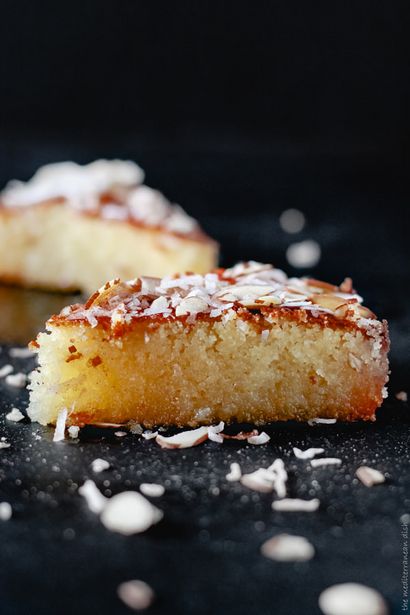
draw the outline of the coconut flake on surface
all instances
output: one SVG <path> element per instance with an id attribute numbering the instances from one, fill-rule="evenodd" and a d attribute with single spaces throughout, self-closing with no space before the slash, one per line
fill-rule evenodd
<path id="1" fill-rule="evenodd" d="M 251 436 L 247 438 L 247 442 L 252 445 L 261 445 L 266 444 L 269 440 L 270 442 L 270 436 L 265 432 L 261 432 L 260 434 Z"/>
<path id="2" fill-rule="evenodd" d="M 291 535 L 283 533 L 270 538 L 261 545 L 261 553 L 268 558 L 277 561 L 286 562 L 307 561 L 313 558 L 315 553 L 315 550 L 312 544 L 305 538 L 301 536 Z"/>
<path id="3" fill-rule="evenodd" d="M 6 364 L 0 368 L 0 378 L 4 378 L 13 372 L 13 366 L 9 364 Z"/>
<path id="4" fill-rule="evenodd" d="M 408 395 L 406 391 L 400 391 L 396 393 L 395 397 L 400 401 L 407 402 L 408 400 Z"/>
<path id="5" fill-rule="evenodd" d="M 26 386 L 27 382 L 27 375 L 21 372 L 17 372 L 19 373 L 12 374 L 8 374 L 5 378 L 5 383 L 10 386 L 17 388 L 23 388 Z"/>
<path id="6" fill-rule="evenodd" d="M 69 437 L 75 439 L 77 438 L 81 427 L 73 425 L 68 428 Z"/>
<path id="7" fill-rule="evenodd" d="M 13 407 L 11 411 L 7 414 L 6 415 L 6 419 L 10 421 L 17 422 L 21 421 L 25 418 L 24 414 L 17 408 Z"/>
<path id="8" fill-rule="evenodd" d="M 0 450 L 3 449 L 5 449 L 10 448 L 11 444 L 5 441 L 0 441 Z"/>
<path id="9" fill-rule="evenodd" d="M 299 210 L 294 208 L 290 208 L 283 211 L 279 218 L 279 223 L 282 229 L 283 230 L 288 233 L 291 234 L 299 233 L 304 227 L 306 222 L 305 215 Z"/>
<path id="10" fill-rule="evenodd" d="M 312 512 L 316 511 L 319 507 L 320 501 L 316 498 L 309 500 L 305 500 L 297 498 L 284 498 L 286 499 L 276 500 L 272 503 L 272 507 L 274 511 L 283 512 Z"/>
<path id="11" fill-rule="evenodd" d="M 319 244 L 313 240 L 304 240 L 304 241 L 291 244 L 286 251 L 286 257 L 290 265 L 297 268 L 308 268 L 316 266 L 319 262 L 321 257 L 321 249 Z"/>
<path id="12" fill-rule="evenodd" d="M 284 467 L 284 463 L 281 459 L 277 459 L 267 468 L 259 468 L 251 473 L 241 475 L 240 481 L 243 485 L 253 490 L 265 493 L 276 491 L 278 497 L 285 497 L 286 493 L 286 489 L 287 473 Z"/>
<path id="13" fill-rule="evenodd" d="M 165 489 L 162 485 L 154 483 L 142 483 L 140 486 L 140 490 L 143 495 L 150 497 L 160 497 L 165 493 Z"/>
<path id="14" fill-rule="evenodd" d="M 145 431 L 141 434 L 144 439 L 147 440 L 153 439 L 157 437 L 158 435 L 158 431 L 152 431 L 149 430 Z"/>
<path id="15" fill-rule="evenodd" d="M 64 408 L 58 413 L 55 430 L 54 432 L 53 441 L 56 442 L 64 440 L 65 436 L 65 429 L 67 417 L 68 412 L 66 408 Z"/>
<path id="16" fill-rule="evenodd" d="M 218 425 L 214 426 L 209 426 L 208 429 L 208 439 L 214 442 L 219 443 L 223 443 L 224 437 L 220 434 L 223 430 L 225 425 L 223 421 L 221 421 Z"/>
<path id="17" fill-rule="evenodd" d="M 121 438 L 126 436 L 127 434 L 127 432 L 123 431 L 117 431 L 113 434 L 117 437 L 120 437 Z"/>
<path id="18" fill-rule="evenodd" d="M 26 347 L 16 347 L 14 348 L 10 348 L 9 351 L 9 356 L 13 358 L 22 359 L 26 359 L 31 358 L 35 356 L 35 352 Z"/>
<path id="19" fill-rule="evenodd" d="M 91 464 L 92 470 L 95 473 L 100 473 L 110 468 L 110 464 L 109 462 L 105 460 L 100 458 L 97 458 L 93 460 Z"/>
<path id="20" fill-rule="evenodd" d="M 387 605 L 384 599 L 380 593 L 374 589 L 358 583 L 342 583 L 331 586 L 322 592 L 319 597 L 319 606 L 324 615 L 388 615 L 388 610 Z"/>
<path id="21" fill-rule="evenodd" d="M 11 505 L 7 502 L 0 502 L 0 521 L 8 521 L 12 516 L 12 509 Z"/>
<path id="22" fill-rule="evenodd" d="M 100 514 L 105 507 L 108 500 L 99 490 L 93 480 L 86 480 L 82 486 L 78 488 L 78 493 L 85 498 L 86 501 L 89 508 L 93 513 Z"/>
<path id="23" fill-rule="evenodd" d="M 101 514 L 101 521 L 108 530 L 117 532 L 126 535 L 143 532 L 153 525 L 159 522 L 163 518 L 163 513 L 149 502 L 144 496 L 139 493 L 131 491 L 128 491 L 117 494 L 108 500 Z"/>
<path id="24" fill-rule="evenodd" d="M 167 437 L 160 435 L 156 436 L 156 441 L 162 448 L 173 449 L 181 449 L 195 446 L 205 441 L 208 437 L 208 427 L 203 426 L 196 429 L 181 432 L 172 436 Z"/>
<path id="25" fill-rule="evenodd" d="M 311 459 L 315 457 L 316 455 L 324 453 L 324 449 L 322 448 L 311 448 L 304 450 L 304 451 L 296 447 L 293 447 L 293 452 L 296 458 L 303 460 Z"/>
<path id="26" fill-rule="evenodd" d="M 118 586 L 117 591 L 118 596 L 123 603 L 129 608 L 133 610 L 139 611 L 147 609 L 153 602 L 155 598 L 155 595 L 151 587 L 143 581 L 139 580 L 131 580 L 122 583 Z"/>
<path id="27" fill-rule="evenodd" d="M 230 464 L 230 471 L 226 476 L 226 480 L 230 482 L 235 482 L 240 481 L 242 474 L 240 465 L 236 462 Z"/>
<path id="28" fill-rule="evenodd" d="M 308 425 L 312 426 L 318 424 L 334 424 L 337 422 L 336 418 L 315 418 L 308 420 Z"/>
<path id="29" fill-rule="evenodd" d="M 313 468 L 325 466 L 332 465 L 340 465 L 342 462 L 342 460 L 338 458 L 321 458 L 319 459 L 311 459 L 310 463 Z"/>
<path id="30" fill-rule="evenodd" d="M 375 485 L 384 483 L 386 479 L 384 475 L 379 471 L 373 468 L 366 466 L 360 466 L 356 471 L 356 475 L 359 479 L 366 487 L 370 487 Z"/>

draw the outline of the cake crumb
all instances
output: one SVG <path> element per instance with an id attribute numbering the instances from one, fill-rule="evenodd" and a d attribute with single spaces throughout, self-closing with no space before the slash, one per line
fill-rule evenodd
<path id="1" fill-rule="evenodd" d="M 395 397 L 400 401 L 407 402 L 408 400 L 408 395 L 406 391 L 400 391 L 396 393 Z"/>

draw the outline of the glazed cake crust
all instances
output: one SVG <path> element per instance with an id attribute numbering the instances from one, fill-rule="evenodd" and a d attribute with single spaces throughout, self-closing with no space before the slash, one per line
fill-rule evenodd
<path id="1" fill-rule="evenodd" d="M 33 419 L 44 423 L 53 422 L 63 406 L 69 409 L 69 422 L 73 424 L 100 422 L 124 423 L 133 420 L 144 425 L 201 425 L 219 420 L 262 422 L 288 419 L 307 420 L 318 416 L 346 420 L 373 419 L 376 408 L 381 404 L 388 372 L 387 352 L 389 343 L 386 323 L 378 320 L 362 303 L 348 279 L 339 287 L 315 280 L 290 278 L 270 265 L 247 263 L 201 276 L 187 275 L 159 279 L 141 278 L 126 283 L 114 280 L 92 295 L 86 304 L 70 306 L 47 323 L 48 332 L 40 334 L 33 346 L 38 351 L 40 367 L 33 378 L 29 413 Z"/>

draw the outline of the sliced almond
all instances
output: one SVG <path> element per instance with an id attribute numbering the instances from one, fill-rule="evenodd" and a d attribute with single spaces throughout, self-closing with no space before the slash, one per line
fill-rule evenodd
<path id="1" fill-rule="evenodd" d="M 175 312 L 176 316 L 180 316 L 190 314 L 194 314 L 203 312 L 208 309 L 208 304 L 202 299 L 198 297 L 189 297 L 182 300 L 176 307 Z"/>
<path id="2" fill-rule="evenodd" d="M 315 294 L 311 295 L 310 299 L 314 305 L 318 305 L 324 308 L 329 310 L 334 311 L 339 308 L 346 303 L 346 301 L 332 294 L 322 293 L 324 294 Z"/>
<path id="3" fill-rule="evenodd" d="M 338 289 L 338 287 L 329 283 L 319 280 L 312 278 L 307 278 L 305 281 L 309 288 L 315 290 L 319 290 L 319 292 L 326 291 L 330 291 L 330 292 L 339 290 Z"/>
<path id="4" fill-rule="evenodd" d="M 315 550 L 312 544 L 305 538 L 301 536 L 290 535 L 285 533 L 274 536 L 261 545 L 261 553 L 266 557 L 275 561 L 288 562 L 307 561 L 313 558 L 315 553 Z"/>
<path id="5" fill-rule="evenodd" d="M 192 447 L 198 445 L 208 439 L 208 427 L 204 426 L 196 429 L 181 432 L 173 436 L 168 437 L 160 435 L 156 436 L 156 441 L 162 448 L 173 449 L 180 449 Z"/>

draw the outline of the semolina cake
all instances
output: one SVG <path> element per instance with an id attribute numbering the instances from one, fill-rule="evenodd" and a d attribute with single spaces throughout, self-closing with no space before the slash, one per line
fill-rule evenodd
<path id="1" fill-rule="evenodd" d="M 200 228 L 197 222 L 176 205 L 172 205 L 161 193 L 143 184 L 144 174 L 141 168 L 132 161 L 99 160 L 83 166 L 71 162 L 57 163 L 41 167 L 29 182 L 11 181 L 0 195 L 0 281 L 53 290 L 80 290 L 89 294 L 109 279 L 118 276 L 128 280 L 142 274 L 160 276 L 183 270 L 205 273 L 217 265 L 218 247 Z"/>
<path id="2" fill-rule="evenodd" d="M 86 303 L 69 306 L 48 321 L 45 329 L 31 345 L 38 354 L 39 368 L 32 374 L 29 414 L 33 420 L 52 425 L 63 408 L 68 410 L 67 424 L 78 425 L 101 422 L 124 423 L 135 421 L 147 427 L 155 425 L 197 426 L 218 421 L 263 422 L 292 419 L 303 421 L 319 417 L 350 421 L 360 419 L 372 420 L 385 395 L 385 385 L 388 379 L 388 323 L 379 321 L 371 311 L 361 305 L 361 297 L 353 290 L 350 278 L 338 286 L 312 279 L 288 278 L 284 272 L 269 265 L 250 262 L 202 275 L 194 274 L 175 275 L 162 278 L 143 277 L 126 282 L 114 279 L 92 295 Z"/>

